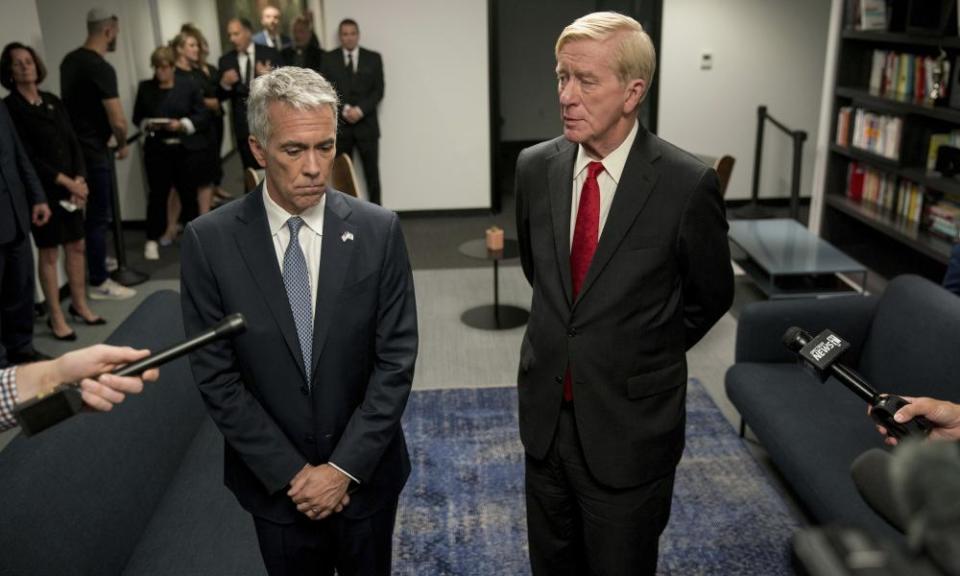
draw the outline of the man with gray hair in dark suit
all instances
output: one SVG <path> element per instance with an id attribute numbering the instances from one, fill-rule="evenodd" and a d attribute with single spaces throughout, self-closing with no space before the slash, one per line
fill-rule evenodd
<path id="1" fill-rule="evenodd" d="M 182 251 L 182 298 L 185 329 L 191 336 L 232 313 L 243 312 L 248 326 L 246 333 L 229 342 L 215 344 L 192 355 L 191 364 L 202 397 L 226 441 L 225 480 L 242 506 L 252 513 L 264 561 L 269 575 L 306 574 L 384 576 L 390 574 L 392 536 L 399 496 L 411 469 L 400 421 L 411 387 L 418 342 L 417 318 L 411 269 L 398 219 L 395 213 L 343 194 L 326 186 L 336 150 L 338 97 L 329 82 L 313 70 L 284 66 L 253 80 L 248 101 L 251 151 L 266 170 L 262 184 L 247 196 L 195 220 L 185 230 Z"/>

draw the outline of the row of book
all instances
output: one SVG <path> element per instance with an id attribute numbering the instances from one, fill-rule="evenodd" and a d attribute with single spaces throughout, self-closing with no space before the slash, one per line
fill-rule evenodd
<path id="1" fill-rule="evenodd" d="M 920 222 L 923 215 L 924 198 L 926 193 L 925 187 L 906 179 L 896 177 L 857 162 L 851 162 L 848 166 L 847 191 L 847 197 L 854 201 L 869 203 L 881 209 L 889 211 L 909 221 Z"/>
<path id="2" fill-rule="evenodd" d="M 878 114 L 861 109 L 848 106 L 839 108 L 837 126 L 836 143 L 842 146 L 851 146 L 865 150 L 875 154 L 896 160 L 899 159 L 903 125 L 903 121 L 901 117 Z"/>
<path id="3" fill-rule="evenodd" d="M 924 225 L 930 233 L 943 238 L 949 241 L 956 242 L 960 237 L 960 205 L 954 202 L 945 199 L 932 203 L 924 212 Z"/>
<path id="4" fill-rule="evenodd" d="M 931 93 L 934 83 L 936 69 L 941 71 L 940 88 L 938 98 L 945 98 L 950 76 L 950 62 L 946 59 L 939 61 L 931 57 L 883 50 L 874 50 L 869 85 L 870 94 L 918 104 L 928 104 L 932 102 Z"/>

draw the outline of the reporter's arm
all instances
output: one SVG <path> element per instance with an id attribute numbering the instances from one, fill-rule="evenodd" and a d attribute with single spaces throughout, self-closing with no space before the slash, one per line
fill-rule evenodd
<path id="1" fill-rule="evenodd" d="M 17 425 L 12 414 L 15 405 L 26 401 L 63 383 L 79 382 L 83 401 L 94 410 L 107 411 L 115 404 L 122 402 L 126 395 L 142 392 L 143 382 L 156 380 L 159 375 L 158 369 L 150 369 L 140 377 L 119 377 L 108 373 L 121 366 L 149 356 L 149 351 L 100 344 L 67 353 L 56 359 L 7 368 L 0 371 L 0 429 L 6 429 Z"/>

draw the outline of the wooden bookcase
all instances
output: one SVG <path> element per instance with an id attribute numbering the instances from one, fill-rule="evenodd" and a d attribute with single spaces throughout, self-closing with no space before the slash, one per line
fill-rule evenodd
<path id="1" fill-rule="evenodd" d="M 924 20 L 940 21 L 940 32 L 923 32 L 909 26 L 907 10 L 916 10 L 908 0 L 893 0 L 889 30 L 856 30 L 852 22 L 845 22 L 841 28 L 835 81 L 833 86 L 831 140 L 828 157 L 821 227 L 822 236 L 873 270 L 888 278 L 904 273 L 916 273 L 938 282 L 942 280 L 952 245 L 951 241 L 928 232 L 921 222 L 912 221 L 898 214 L 896 209 L 885 209 L 865 200 L 856 201 L 848 197 L 848 173 L 853 162 L 896 178 L 898 182 L 904 179 L 925 187 L 931 200 L 941 198 L 960 203 L 960 178 L 946 178 L 927 170 L 926 165 L 930 134 L 960 130 L 960 109 L 947 106 L 947 102 L 931 105 L 887 97 L 871 92 L 870 83 L 874 50 L 881 50 L 935 57 L 943 50 L 951 67 L 950 77 L 944 80 L 950 92 L 960 89 L 952 80 L 955 75 L 954 67 L 960 65 L 960 39 L 957 35 L 956 11 L 941 11 L 939 0 L 914 0 L 922 11 L 924 3 L 931 11 Z M 840 108 L 847 106 L 902 118 L 900 152 L 898 158 L 887 158 L 856 147 L 837 144 Z"/>

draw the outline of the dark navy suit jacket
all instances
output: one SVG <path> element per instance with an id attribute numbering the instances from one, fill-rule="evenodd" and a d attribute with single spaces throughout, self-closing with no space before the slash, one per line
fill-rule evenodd
<path id="1" fill-rule="evenodd" d="M 32 165 L 18 136 L 14 125 L 5 104 L 0 101 L 0 245 L 16 239 L 18 229 L 25 236 L 30 233 L 31 210 L 32 206 L 47 202 L 41 183 Z"/>
<path id="2" fill-rule="evenodd" d="M 397 216 L 388 210 L 329 189 L 325 207 L 312 356 L 312 392 L 308 392 L 297 333 L 265 213 L 261 188 L 192 222 L 185 230 L 182 251 L 182 303 L 186 332 L 193 336 L 235 311 L 245 314 L 248 330 L 233 340 L 210 345 L 191 356 L 192 369 L 202 397 L 226 440 L 225 482 L 245 508 L 256 516 L 278 523 L 290 523 L 300 514 L 286 493 L 290 481 L 308 461 L 315 465 L 331 461 L 361 481 L 343 515 L 364 518 L 396 500 L 409 474 L 410 465 L 400 420 L 410 391 L 418 344 L 418 333 L 412 272 Z"/>

